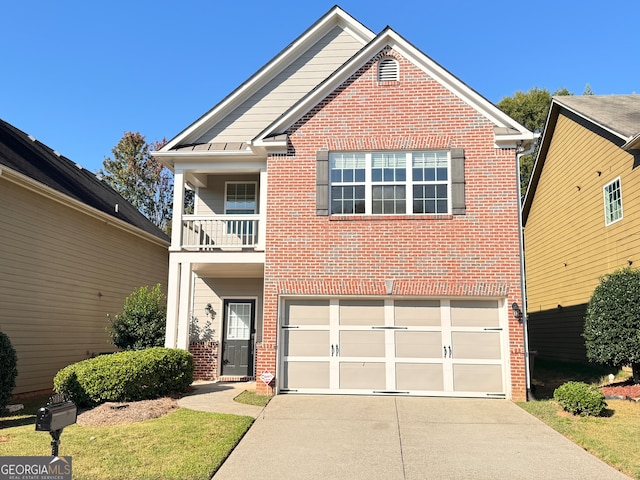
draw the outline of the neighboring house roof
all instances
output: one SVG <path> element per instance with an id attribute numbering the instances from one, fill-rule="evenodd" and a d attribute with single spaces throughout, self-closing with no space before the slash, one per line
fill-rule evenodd
<path id="1" fill-rule="evenodd" d="M 117 192 L 90 172 L 5 121 L 0 120 L 0 175 L 2 175 L 3 166 L 82 203 L 114 218 L 125 222 L 168 243 L 169 238 Z"/>
<path id="2" fill-rule="evenodd" d="M 523 222 L 526 222 L 554 132 L 558 116 L 562 114 L 583 125 L 635 156 L 635 164 L 640 158 L 640 131 L 640 95 L 621 95 L 599 96 L 594 95 L 574 96 L 557 96 L 553 97 L 538 155 L 534 167 L 523 207 Z"/>
<path id="3" fill-rule="evenodd" d="M 386 47 L 390 47 L 408 59 L 450 91 L 491 121 L 495 125 L 494 133 L 497 146 L 513 146 L 521 142 L 527 147 L 536 136 L 388 27 L 376 35 L 336 6 L 229 96 L 173 139 L 154 155 L 171 168 L 176 155 L 264 155 L 266 151 L 286 152 L 286 130 Z M 331 48 L 322 49 L 331 43 Z"/>

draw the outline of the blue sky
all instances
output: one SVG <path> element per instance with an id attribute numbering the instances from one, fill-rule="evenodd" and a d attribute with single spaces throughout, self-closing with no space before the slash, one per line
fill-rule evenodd
<path id="1" fill-rule="evenodd" d="M 25 0 L 3 2 L 0 35 L 0 117 L 88 169 L 97 171 L 125 131 L 140 131 L 148 140 L 170 139 L 210 109 L 290 43 L 335 4 L 335 0 L 281 0 L 272 2 L 251 0 L 210 0 L 152 1 L 142 0 L 74 1 Z M 534 2 L 496 0 L 489 2 L 450 0 L 443 2 L 416 0 L 345 0 L 337 4 L 376 33 L 388 25 L 422 51 L 492 102 L 535 86 L 553 91 L 563 86 L 580 95 L 588 82 L 595 94 L 621 94 L 640 93 L 640 48 L 635 1 L 545 0 Z"/>

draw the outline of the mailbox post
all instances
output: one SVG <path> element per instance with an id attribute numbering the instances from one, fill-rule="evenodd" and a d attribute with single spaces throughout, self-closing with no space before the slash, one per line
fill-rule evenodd
<path id="1" fill-rule="evenodd" d="M 77 406 L 72 402 L 68 400 L 61 394 L 51 396 L 46 406 L 39 409 L 36 418 L 35 431 L 48 431 L 52 438 L 51 447 L 52 445 L 52 456 L 58 456 L 58 448 L 62 431 L 65 427 L 76 423 L 77 417 Z"/>

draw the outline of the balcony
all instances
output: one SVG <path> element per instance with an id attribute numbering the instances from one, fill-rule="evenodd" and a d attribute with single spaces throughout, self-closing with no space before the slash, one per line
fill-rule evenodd
<path id="1" fill-rule="evenodd" d="M 205 216 L 195 215 L 182 215 L 182 233 L 181 246 L 182 250 L 199 251 L 207 251 L 218 250 L 236 251 L 246 249 L 256 249 L 259 245 L 259 215 L 209 215 Z"/>

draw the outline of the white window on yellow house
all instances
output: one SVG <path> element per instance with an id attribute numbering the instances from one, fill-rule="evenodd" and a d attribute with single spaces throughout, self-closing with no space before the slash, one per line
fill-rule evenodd
<path id="1" fill-rule="evenodd" d="M 604 201 L 605 223 L 608 226 L 622 219 L 623 215 L 622 202 L 620 177 L 619 177 L 604 186 L 603 190 L 604 196 Z"/>

